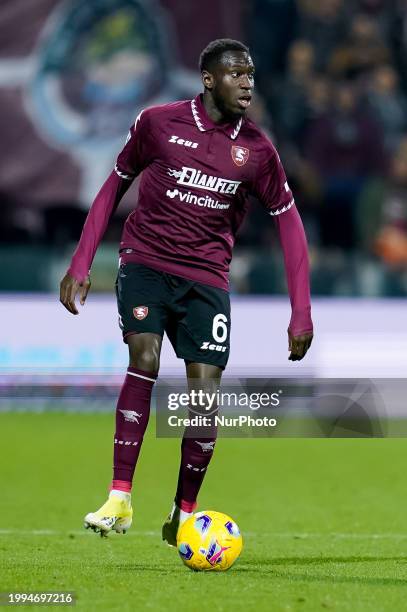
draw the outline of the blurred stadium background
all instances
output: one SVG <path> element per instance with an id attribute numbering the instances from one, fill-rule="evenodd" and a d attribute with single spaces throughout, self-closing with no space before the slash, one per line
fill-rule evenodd
<path id="1" fill-rule="evenodd" d="M 0 124 L 1 136 L 0 189 L 0 276 L 2 332 L 0 342 L 0 365 L 4 384 L 38 375 L 122 374 L 127 352 L 120 341 L 113 290 L 122 224 L 137 198 L 134 186 L 120 206 L 98 252 L 92 271 L 92 293 L 80 317 L 70 317 L 58 303 L 57 292 L 93 198 L 110 169 L 134 118 L 144 106 L 193 96 L 201 87 L 197 66 L 199 53 L 209 40 L 226 36 L 241 39 L 249 45 L 257 68 L 257 94 L 249 114 L 271 135 L 281 155 L 305 225 L 310 245 L 316 341 L 305 363 L 293 365 L 302 374 L 380 376 L 404 375 L 407 362 L 403 329 L 407 276 L 407 7 L 403 0 L 206 0 L 205 5 L 181 0 L 28 0 L 3 0 L 0 6 Z M 282 259 L 273 224 L 254 200 L 236 246 L 231 275 L 234 325 L 230 371 L 286 372 L 286 328 L 289 314 Z M 163 372 L 180 371 L 181 367 L 166 344 L 162 362 Z"/>

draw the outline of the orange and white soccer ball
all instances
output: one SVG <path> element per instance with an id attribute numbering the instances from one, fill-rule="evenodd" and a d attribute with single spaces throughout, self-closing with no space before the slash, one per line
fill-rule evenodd
<path id="1" fill-rule="evenodd" d="M 228 515 L 214 511 L 203 511 L 193 515 L 179 529 L 177 537 L 177 548 L 182 561 L 191 569 L 197 571 L 223 571 L 229 569 L 240 555 L 243 543 L 239 528 L 235 522 Z"/>

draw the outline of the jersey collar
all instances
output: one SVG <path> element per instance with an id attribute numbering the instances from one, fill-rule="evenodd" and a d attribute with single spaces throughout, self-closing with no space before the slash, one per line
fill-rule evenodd
<path id="1" fill-rule="evenodd" d="M 232 140 L 236 139 L 240 131 L 243 121 L 243 116 L 236 122 L 228 123 L 220 125 L 213 122 L 207 114 L 203 102 L 203 98 L 202 94 L 198 94 L 191 102 L 191 109 L 193 118 L 199 131 L 204 132 L 213 129 L 222 129 Z"/>

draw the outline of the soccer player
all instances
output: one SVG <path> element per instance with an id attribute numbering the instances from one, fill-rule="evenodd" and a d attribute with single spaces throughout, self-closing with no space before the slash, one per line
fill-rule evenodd
<path id="1" fill-rule="evenodd" d="M 248 193 L 257 196 L 277 225 L 282 246 L 292 312 L 288 330 L 290 361 L 301 360 L 311 344 L 313 333 L 310 306 L 308 253 L 304 229 L 276 149 L 258 127 L 245 116 L 250 105 L 254 83 L 254 66 L 248 48 L 240 42 L 221 38 L 210 43 L 200 55 L 200 67 L 204 91 L 194 99 L 148 108 L 141 112 L 130 129 L 126 143 L 113 170 L 94 200 L 70 266 L 60 285 L 60 301 L 73 314 L 78 314 L 75 297 L 84 305 L 90 286 L 89 271 L 96 251 L 112 215 L 136 176 L 142 173 L 137 206 L 125 222 L 120 248 L 119 268 L 116 285 L 120 327 L 129 351 L 129 367 L 118 399 L 115 430 L 113 479 L 108 500 L 99 510 L 85 515 L 85 526 L 105 534 L 111 530 L 123 533 L 132 523 L 131 491 L 133 476 L 149 417 L 151 392 L 158 373 L 162 338 L 166 332 L 178 357 L 184 359 L 188 381 L 193 386 L 219 383 L 229 355 L 230 313 L 228 274 L 236 234 L 246 213 Z M 202 482 L 214 450 L 217 431 L 213 428 L 212 437 L 199 438 L 194 430 L 186 430 L 182 441 L 180 467 L 174 505 L 163 527 L 163 539 L 175 546 L 178 527 L 193 513 Z"/>

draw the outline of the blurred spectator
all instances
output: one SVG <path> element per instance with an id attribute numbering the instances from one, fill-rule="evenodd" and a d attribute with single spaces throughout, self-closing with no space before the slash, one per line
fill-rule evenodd
<path id="1" fill-rule="evenodd" d="M 355 247 L 355 237 L 354 216 L 358 198 L 367 178 L 373 175 L 383 175 L 385 167 L 383 152 L 383 142 L 381 132 L 377 122 L 359 107 L 356 89 L 348 83 L 340 83 L 336 88 L 333 104 L 328 113 L 310 124 L 306 145 L 306 158 L 313 166 L 319 177 L 324 200 L 321 209 L 320 219 L 321 223 L 321 239 L 324 246 L 351 248 Z"/>
<path id="2" fill-rule="evenodd" d="M 1 209 L 0 222 L 0 245 L 11 244 L 33 244 L 39 241 L 43 231 L 43 221 L 41 212 L 26 206 L 10 197 L 7 193 L 0 192 Z"/>
<path id="3" fill-rule="evenodd" d="M 249 118 L 259 125 L 270 138 L 273 138 L 272 120 L 270 115 L 266 104 L 264 99 L 258 91 L 256 91 L 252 99 L 251 104 L 249 108 L 248 113 Z"/>
<path id="4" fill-rule="evenodd" d="M 325 75 L 317 75 L 308 83 L 307 94 L 307 119 L 311 120 L 319 118 L 327 112 L 331 103 L 332 87 L 331 81 Z"/>
<path id="5" fill-rule="evenodd" d="M 249 114 L 276 142 L 307 231 L 314 268 L 314 292 L 338 294 L 364 292 L 357 269 L 365 263 L 375 268 L 378 292 L 385 288 L 390 295 L 407 294 L 407 92 L 407 0 L 238 0 L 233 21 L 235 26 L 244 12 L 247 18 L 240 23 L 242 39 L 249 44 L 256 67 L 256 92 Z M 11 252 L 2 269 L 8 274 L 7 286 L 13 290 L 16 276 L 12 268 L 18 254 L 35 262 L 50 259 L 42 246 L 56 254 L 64 253 L 64 244 L 78 240 L 85 214 L 78 203 L 82 198 L 82 169 L 68 153 L 64 154 L 44 139 L 37 120 L 29 114 L 31 93 L 26 81 L 19 81 L 29 66 L 12 72 L 11 83 L 6 75 L 2 85 L 3 133 L 8 136 L 3 156 L 0 221 L 0 240 L 4 245 L 2 257 Z M 238 291 L 270 292 L 280 288 L 280 252 L 271 248 L 277 241 L 273 223 L 267 223 L 264 210 L 254 200 L 239 234 L 240 253 L 236 253 L 233 282 Z M 142 63 L 134 67 L 126 47 L 120 53 L 96 66 L 89 64 L 93 81 L 103 85 L 127 83 L 126 74 L 135 70 L 146 71 L 151 58 L 141 56 Z M 118 244 L 124 217 L 137 196 L 133 190 L 113 218 L 103 240 Z M 35 58 L 42 46 L 24 36 L 10 37 L 7 26 L 3 32 L 11 46 L 4 59 L 17 57 L 19 45 Z M 196 51 L 201 43 L 193 38 L 180 39 L 181 29 L 177 28 L 178 37 L 189 67 L 196 64 Z M 193 3 L 178 3 L 187 9 L 168 11 L 185 25 L 195 16 Z M 178 79 L 194 90 L 200 75 L 187 73 L 183 62 L 175 71 Z M 220 21 L 207 20 L 204 30 L 209 37 L 229 35 Z M 101 105 L 88 87 L 85 92 L 95 102 L 92 126 L 99 125 Z M 42 283 L 28 270 L 24 286 L 34 289 Z M 38 14 L 38 37 L 49 9 Z M 228 24 L 228 2 L 220 2 Z M 109 35 L 109 30 L 102 30 L 100 42 Z M 102 125 L 109 133 L 113 126 L 109 122 Z M 37 250 L 37 261 L 26 254 Z M 59 4 L 60 0 L 47 0 L 49 5 Z M 101 144 L 109 156 L 115 153 Z M 167 8 L 177 3 L 165 0 Z M 31 1 L 34 16 L 38 12 Z M 55 108 L 61 110 L 57 97 Z M 4 5 L 15 6 L 11 0 Z"/>
<path id="6" fill-rule="evenodd" d="M 301 129 L 297 131 L 296 137 L 285 141 L 280 144 L 287 168 L 295 175 L 306 179 L 301 188 L 307 191 L 307 184 L 309 171 L 309 165 L 306 159 L 304 159 L 304 139 L 307 132 L 314 121 L 328 113 L 331 101 L 331 92 L 332 86 L 329 80 L 323 76 L 317 75 L 309 80 L 305 93 L 304 102 L 304 107 L 301 113 L 302 122 Z M 304 174 L 305 166 L 308 166 L 308 170 Z"/>
<path id="7" fill-rule="evenodd" d="M 391 30 L 391 34 L 390 38 L 394 51 L 397 68 L 402 78 L 402 85 L 405 91 L 407 87 L 407 8 L 405 0 L 394 0 L 395 7 L 392 17 Z"/>
<path id="8" fill-rule="evenodd" d="M 407 126 L 407 100 L 400 90 L 399 85 L 399 78 L 394 68 L 389 65 L 383 65 L 378 67 L 374 72 L 371 81 L 368 96 L 369 103 L 375 115 L 381 124 L 383 129 L 385 141 L 385 146 L 387 151 L 392 152 L 396 149 L 402 136 L 402 132 L 406 130 Z"/>
<path id="9" fill-rule="evenodd" d="M 318 244 L 319 238 L 318 220 L 316 212 L 321 203 L 322 196 L 320 180 L 313 166 L 309 161 L 304 153 L 304 144 L 305 136 L 312 122 L 327 113 L 330 104 L 331 94 L 331 82 L 323 75 L 316 75 L 313 71 L 313 59 L 314 53 L 313 46 L 306 41 L 300 40 L 291 47 L 289 55 L 289 71 L 287 79 L 279 88 L 282 93 L 283 100 L 279 102 L 279 110 L 281 114 L 276 113 L 276 130 L 279 136 L 279 148 L 284 164 L 290 186 L 295 192 L 297 205 L 300 207 L 303 220 L 306 227 L 309 244 Z M 301 61 L 296 61 L 299 56 Z"/>
<path id="10" fill-rule="evenodd" d="M 390 61 L 391 57 L 390 51 L 379 30 L 377 23 L 369 16 L 362 14 L 358 14 L 353 17 L 351 24 L 350 33 L 347 40 L 333 52 L 329 65 L 330 72 L 336 77 L 353 78 L 366 73 L 379 65 Z"/>
<path id="11" fill-rule="evenodd" d="M 405 137 L 401 143 L 392 161 L 391 170 L 391 179 L 383 196 L 381 204 L 381 226 L 377 232 L 374 247 L 377 254 L 382 258 L 384 262 L 390 266 L 407 266 L 407 138 Z"/>
<path id="12" fill-rule="evenodd" d="M 314 72 L 314 50 L 312 44 L 305 40 L 298 40 L 293 43 L 288 52 L 286 75 L 279 87 L 278 94 L 277 126 L 280 131 L 283 138 L 294 140 L 300 138 L 303 130 L 307 112 L 307 98 L 308 90 L 313 80 Z"/>
<path id="13" fill-rule="evenodd" d="M 247 5 L 248 9 L 247 22 L 247 38 L 256 67 L 256 81 L 263 95 L 268 99 L 272 96 L 275 75 L 283 71 L 287 50 L 294 37 L 294 31 L 297 20 L 297 13 L 296 0 L 251 0 Z"/>
<path id="14" fill-rule="evenodd" d="M 395 7 L 397 0 L 358 0 L 357 12 L 358 11 L 370 16 L 376 23 L 385 39 L 390 39 L 391 31 L 394 21 Z"/>
<path id="15" fill-rule="evenodd" d="M 298 24 L 298 37 L 309 40 L 315 46 L 316 68 L 319 71 L 325 70 L 327 62 L 333 51 L 343 40 L 347 31 L 347 10 L 344 0 L 299 0 L 300 13 L 300 18 Z"/>

